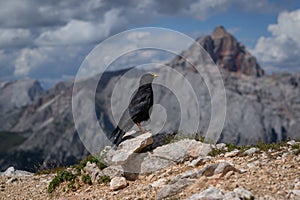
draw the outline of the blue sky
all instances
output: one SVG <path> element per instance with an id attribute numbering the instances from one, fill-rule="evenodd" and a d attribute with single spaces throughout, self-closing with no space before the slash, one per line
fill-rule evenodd
<path id="1" fill-rule="evenodd" d="M 300 3 L 296 0 L 277 1 L 265 0 L 188 0 L 184 1 L 176 0 L 130 0 L 126 1 L 118 0 L 111 1 L 105 0 L 44 1 L 32 0 L 12 0 L 8 1 L 0 0 L 0 80 L 30 77 L 38 79 L 45 83 L 49 84 L 74 77 L 81 63 L 87 54 L 100 42 L 115 34 L 129 29 L 149 26 L 169 28 L 185 33 L 195 38 L 211 33 L 216 26 L 222 25 L 240 41 L 244 44 L 249 51 L 256 56 L 261 66 L 269 73 L 283 71 L 288 71 L 292 73 L 300 71 L 300 33 Z"/>

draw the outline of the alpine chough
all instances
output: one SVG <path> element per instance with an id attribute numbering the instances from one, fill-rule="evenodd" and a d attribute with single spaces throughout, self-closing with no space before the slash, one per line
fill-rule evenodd
<path id="1" fill-rule="evenodd" d="M 140 80 L 139 87 L 136 92 L 133 96 L 131 100 L 127 109 L 123 113 L 117 126 L 108 139 L 113 143 L 115 149 L 119 144 L 120 144 L 125 133 L 130 129 L 136 124 L 141 132 L 144 132 L 140 123 L 149 119 L 152 106 L 153 106 L 153 96 L 152 83 L 153 79 L 159 75 L 147 73 L 142 76 Z"/>

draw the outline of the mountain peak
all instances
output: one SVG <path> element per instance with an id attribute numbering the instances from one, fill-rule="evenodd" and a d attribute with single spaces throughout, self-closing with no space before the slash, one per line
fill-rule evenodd
<path id="1" fill-rule="evenodd" d="M 202 46 L 210 55 L 216 64 L 221 68 L 225 69 L 229 71 L 243 74 L 251 76 L 255 76 L 259 77 L 264 75 L 264 71 L 259 65 L 256 60 L 256 58 L 247 51 L 244 45 L 239 42 L 234 36 L 227 32 L 223 26 L 219 26 L 214 29 L 212 34 L 202 38 L 198 41 Z"/>
<path id="2" fill-rule="evenodd" d="M 212 37 L 215 38 L 222 38 L 222 37 L 230 35 L 225 29 L 223 26 L 217 26 L 214 30 L 212 34 Z"/>

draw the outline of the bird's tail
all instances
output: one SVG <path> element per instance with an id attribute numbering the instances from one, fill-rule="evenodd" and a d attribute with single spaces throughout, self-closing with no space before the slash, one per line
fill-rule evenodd
<path id="1" fill-rule="evenodd" d="M 116 148 L 117 148 L 119 144 L 120 144 L 125 133 L 125 131 L 124 131 L 117 126 L 117 128 L 113 131 L 111 135 L 110 140 L 113 144 L 115 149 Z"/>

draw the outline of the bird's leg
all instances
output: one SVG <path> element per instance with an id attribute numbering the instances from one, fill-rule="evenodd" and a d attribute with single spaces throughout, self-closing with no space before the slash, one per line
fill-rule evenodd
<path id="1" fill-rule="evenodd" d="M 144 131 L 140 123 L 136 123 L 136 124 L 138 127 L 141 133 L 145 132 Z"/>

